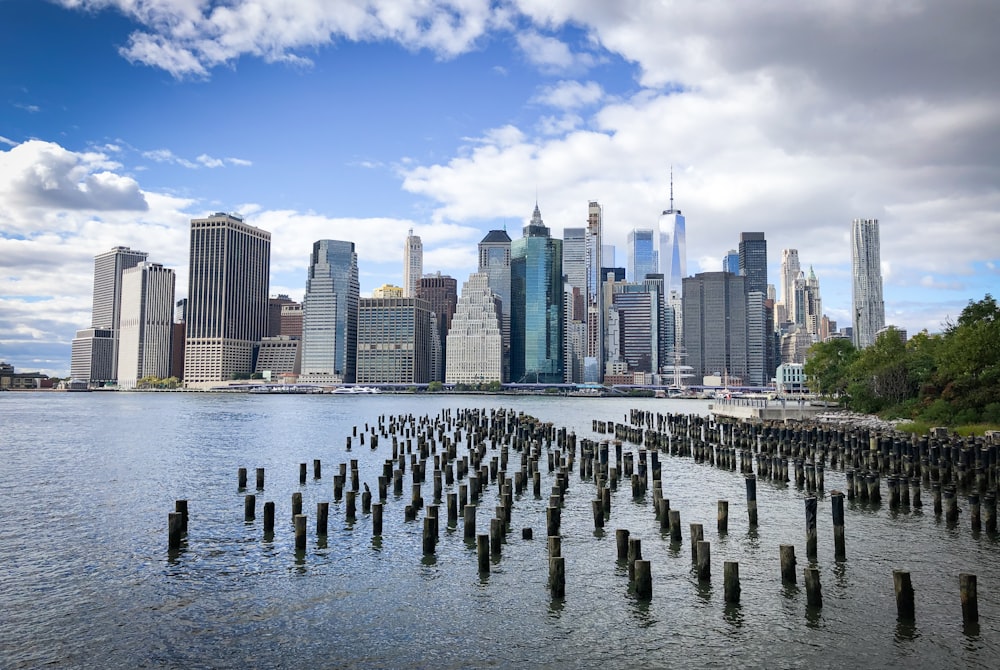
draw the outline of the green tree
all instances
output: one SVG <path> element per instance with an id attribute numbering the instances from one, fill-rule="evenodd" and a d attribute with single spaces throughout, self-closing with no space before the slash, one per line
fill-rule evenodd
<path id="1" fill-rule="evenodd" d="M 441 392 L 443 389 L 443 383 L 439 381 L 431 381 L 427 387 L 427 391 L 434 393 Z"/>
<path id="2" fill-rule="evenodd" d="M 890 327 L 886 332 L 882 333 L 871 346 L 865 348 L 851 366 L 850 370 L 851 380 L 848 386 L 852 408 L 865 412 L 874 413 L 889 408 L 902 402 L 915 394 L 908 370 L 905 344 L 901 339 L 899 331 Z"/>
<path id="3" fill-rule="evenodd" d="M 809 349 L 804 367 L 804 371 L 808 378 L 810 388 L 817 393 L 834 396 L 842 395 L 846 393 L 850 379 L 850 370 L 859 353 L 850 340 L 843 338 L 840 338 L 814 344 Z"/>

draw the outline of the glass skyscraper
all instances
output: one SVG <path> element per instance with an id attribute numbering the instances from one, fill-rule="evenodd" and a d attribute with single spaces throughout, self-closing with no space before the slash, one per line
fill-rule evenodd
<path id="1" fill-rule="evenodd" d="M 659 254 L 657 250 L 658 233 L 652 229 L 633 229 L 627 236 L 628 254 L 626 271 L 627 279 L 634 282 L 641 282 L 647 274 L 654 274 L 659 272 Z"/>
<path id="2" fill-rule="evenodd" d="M 739 252 L 740 273 L 746 277 L 746 293 L 761 292 L 766 298 L 767 292 L 767 250 L 764 232 L 745 232 L 740 234 Z"/>
<path id="3" fill-rule="evenodd" d="M 853 280 L 852 292 L 853 312 L 853 335 L 855 347 L 864 348 L 875 342 L 877 332 L 885 325 L 885 314 L 882 290 L 882 280 L 880 264 L 880 241 L 878 219 L 855 219 L 852 224 L 852 258 Z"/>
<path id="4" fill-rule="evenodd" d="M 357 258 L 354 242 L 331 240 L 318 240 L 313 246 L 303 306 L 302 360 L 301 367 L 303 381 L 350 383 L 355 382 L 358 312 L 360 291 Z"/>
<path id="5" fill-rule="evenodd" d="M 531 221 L 523 230 L 523 237 L 511 243 L 511 380 L 515 382 L 534 383 L 562 383 L 564 370 L 563 349 L 564 329 L 562 263 L 562 240 L 550 238 L 550 230 L 543 224 L 537 203 Z"/>

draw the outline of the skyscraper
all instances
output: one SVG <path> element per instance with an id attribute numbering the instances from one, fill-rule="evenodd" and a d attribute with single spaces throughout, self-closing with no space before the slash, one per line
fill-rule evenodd
<path id="1" fill-rule="evenodd" d="M 626 272 L 628 281 L 641 282 L 647 274 L 659 272 L 658 233 L 653 229 L 633 229 L 628 235 L 627 239 L 628 253 Z"/>
<path id="2" fill-rule="evenodd" d="M 878 219 L 854 219 L 852 224 L 853 314 L 853 334 L 855 347 L 863 348 L 874 343 L 877 331 L 885 325 L 885 314 L 882 289 L 882 280 L 880 262 L 880 244 Z"/>
<path id="3" fill-rule="evenodd" d="M 782 300 L 785 307 L 785 313 L 789 321 L 801 324 L 796 319 L 797 308 L 795 297 L 795 282 L 799 276 L 801 270 L 797 249 L 782 249 L 781 275 L 782 285 Z"/>
<path id="4" fill-rule="evenodd" d="M 447 348 L 446 341 L 458 300 L 457 287 L 457 282 L 454 278 L 438 273 L 424 276 L 419 280 L 416 297 L 426 300 L 430 305 L 430 309 L 435 315 L 437 337 L 440 347 L 440 357 L 432 368 L 430 381 L 443 381 L 447 358 Z"/>
<path id="5" fill-rule="evenodd" d="M 270 256 L 270 233 L 247 224 L 239 216 L 223 213 L 215 213 L 207 218 L 191 220 L 190 261 L 184 368 L 185 385 L 206 386 L 252 372 L 255 350 L 266 331 L 268 307 Z"/>
<path id="6" fill-rule="evenodd" d="M 491 289 L 487 272 L 472 273 L 464 284 L 447 337 L 448 358 L 446 364 L 445 382 L 452 383 L 479 384 L 494 381 L 502 381 L 503 365 L 503 345 L 500 325 L 502 317 L 500 299 Z"/>
<path id="7" fill-rule="evenodd" d="M 562 241 L 551 238 L 549 230 L 544 224 L 536 203 L 531 221 L 523 228 L 523 237 L 511 243 L 511 293 L 512 297 L 511 324 L 511 380 L 517 382 L 562 383 L 564 370 L 563 351 L 564 331 L 562 265 Z"/>
<path id="8" fill-rule="evenodd" d="M 746 278 L 746 292 L 761 292 L 766 298 L 767 292 L 767 252 L 765 236 L 763 232 L 744 232 L 740 234 L 739 255 L 740 271 Z"/>
<path id="9" fill-rule="evenodd" d="M 416 297 L 419 281 L 423 274 L 422 242 L 420 237 L 413 234 L 413 230 L 410 229 L 404 248 L 403 288 L 404 292 L 404 297 Z"/>
<path id="10" fill-rule="evenodd" d="M 502 314 L 501 329 L 503 340 L 503 372 L 502 381 L 507 381 L 509 376 L 510 329 L 511 315 L 511 240 L 505 230 L 490 230 L 478 245 L 479 259 L 478 272 L 487 274 L 490 290 L 500 298 Z"/>
<path id="11" fill-rule="evenodd" d="M 564 228 L 563 237 L 563 263 L 562 270 L 564 277 L 564 290 L 568 292 L 574 287 L 579 288 L 581 295 L 586 295 L 588 289 L 587 242 L 587 229 L 583 227 Z"/>
<path id="12" fill-rule="evenodd" d="M 722 267 L 722 271 L 734 274 L 739 274 L 739 256 L 738 251 L 734 249 L 730 249 L 723 258 Z"/>
<path id="13" fill-rule="evenodd" d="M 670 180 L 670 201 L 669 208 L 663 211 L 659 220 L 659 228 L 663 235 L 660 239 L 661 249 L 661 270 L 665 279 L 667 292 L 674 291 L 679 295 L 682 289 L 682 280 L 687 276 L 686 259 L 686 222 L 681 210 L 674 208 L 672 169 L 671 167 Z M 669 254 L 664 247 L 664 243 L 669 244 Z"/>
<path id="14" fill-rule="evenodd" d="M 588 218 L 586 230 L 587 284 L 585 297 L 586 305 L 586 348 L 583 365 L 583 381 L 587 383 L 597 383 L 601 382 L 604 356 L 603 292 L 600 288 L 604 278 L 600 272 L 606 261 L 613 264 L 615 254 L 613 245 L 603 245 L 603 207 L 596 201 L 588 201 Z"/>
<path id="15" fill-rule="evenodd" d="M 320 383 L 351 383 L 355 381 L 355 372 L 358 318 L 358 304 L 360 292 L 357 256 L 353 242 L 325 239 L 314 242 L 303 305 L 303 321 L 301 367 L 303 381 L 314 381 Z"/>
<path id="16" fill-rule="evenodd" d="M 357 357 L 357 383 L 425 384 L 430 381 L 431 364 L 432 314 L 428 301 L 417 298 L 369 298 L 360 300 L 358 304 Z"/>
<path id="17" fill-rule="evenodd" d="M 118 340 L 121 309 L 122 272 L 146 260 L 148 254 L 125 246 L 118 246 L 95 256 L 91 329 L 78 331 L 72 345 L 71 378 L 87 381 L 90 385 L 101 385 L 114 381 L 117 373 Z"/>
<path id="18" fill-rule="evenodd" d="M 167 378 L 171 376 L 171 354 L 175 284 L 175 272 L 158 264 L 144 261 L 122 272 L 121 308 L 119 338 L 119 351 L 116 377 L 121 388 L 135 388 L 138 381 L 145 377 Z"/>
<path id="19" fill-rule="evenodd" d="M 687 362 L 692 368 L 697 379 L 705 375 L 733 376 L 742 379 L 748 374 L 747 307 L 746 277 L 723 272 L 706 272 L 683 279 L 683 319 L 684 343 L 687 354 Z"/>

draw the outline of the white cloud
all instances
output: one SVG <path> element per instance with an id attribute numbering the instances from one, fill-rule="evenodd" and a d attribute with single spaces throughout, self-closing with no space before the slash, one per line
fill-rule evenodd
<path id="1" fill-rule="evenodd" d="M 214 158 L 205 154 L 201 154 L 196 158 L 197 162 L 206 167 L 210 168 L 223 167 L 226 163 L 221 159 Z"/>
<path id="2" fill-rule="evenodd" d="M 570 110 L 593 105 L 601 100 L 605 96 L 602 88 L 598 83 L 591 81 L 583 83 L 576 81 L 564 81 L 543 88 L 533 99 L 534 102 L 564 110 Z"/>
<path id="3" fill-rule="evenodd" d="M 577 53 L 572 51 L 569 46 L 557 38 L 529 30 L 518 33 L 516 37 L 517 45 L 528 61 L 545 72 L 554 74 L 568 72 L 584 71 L 594 66 L 598 60 L 592 55 L 587 53 Z"/>
<path id="4" fill-rule="evenodd" d="M 18 143 L 3 136 L 0 136 L 0 144 L 4 144 L 8 146 L 16 146 Z"/>
<path id="5" fill-rule="evenodd" d="M 242 167 L 247 167 L 253 165 L 252 161 L 233 157 L 228 157 L 224 160 L 229 164 Z"/>

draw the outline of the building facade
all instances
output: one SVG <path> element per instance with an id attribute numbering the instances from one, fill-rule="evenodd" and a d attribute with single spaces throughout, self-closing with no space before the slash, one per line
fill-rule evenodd
<path id="1" fill-rule="evenodd" d="M 684 340 L 688 363 L 697 379 L 707 376 L 735 377 L 744 378 L 747 373 L 747 299 L 746 277 L 720 272 L 699 273 L 683 280 L 683 320 Z"/>
<path id="2" fill-rule="evenodd" d="M 764 232 L 744 232 L 740 234 L 739 250 L 740 274 L 746 277 L 746 292 L 758 292 L 767 295 L 768 286 L 767 275 L 767 250 Z"/>
<path id="3" fill-rule="evenodd" d="M 216 213 L 210 217 L 191 220 L 189 283 L 186 321 L 184 379 L 187 386 L 208 386 L 253 372 L 255 353 L 267 328 L 270 260 L 270 233 L 245 223 L 241 217 L 224 213 Z"/>
<path id="4" fill-rule="evenodd" d="M 169 378 L 171 374 L 174 299 L 175 293 L 175 272 L 158 264 L 144 261 L 122 272 L 121 311 L 117 368 L 118 385 L 122 388 L 129 389 L 135 388 L 140 380 L 146 377 Z"/>
<path id="5" fill-rule="evenodd" d="M 444 380 L 449 383 L 480 384 L 494 381 L 503 382 L 503 340 L 500 326 L 502 318 L 500 298 L 491 290 L 487 273 L 480 272 L 472 274 L 464 284 L 447 337 L 448 355 Z"/>
<path id="6" fill-rule="evenodd" d="M 413 234 L 414 230 L 410 229 L 404 245 L 403 276 L 403 291 L 404 297 L 416 297 L 420 279 L 423 275 L 423 255 L 421 238 Z"/>
<path id="7" fill-rule="evenodd" d="M 417 298 L 371 298 L 360 300 L 358 304 L 358 324 L 356 378 L 357 384 L 424 384 L 431 381 L 431 366 L 432 312 L 427 301 Z"/>
<path id="8" fill-rule="evenodd" d="M 587 276 L 586 299 L 586 346 L 583 381 L 587 383 L 601 383 L 604 354 L 603 294 L 601 287 L 603 280 L 601 269 L 606 263 L 613 266 L 615 254 L 614 245 L 603 245 L 603 209 L 597 201 L 589 201 L 586 232 Z"/>
<path id="9" fill-rule="evenodd" d="M 658 232 L 653 229 L 634 229 L 628 233 L 627 242 L 628 256 L 627 260 L 626 273 L 627 280 L 635 282 L 641 282 L 647 274 L 659 272 Z"/>
<path id="10" fill-rule="evenodd" d="M 432 275 L 426 275 L 420 279 L 417 291 L 417 297 L 427 301 L 435 315 L 436 335 L 440 351 L 431 373 L 431 381 L 443 381 L 448 355 L 446 340 L 450 329 L 458 300 L 457 287 L 457 281 L 453 278 L 438 272 Z"/>
<path id="11" fill-rule="evenodd" d="M 355 379 L 355 370 L 360 289 L 357 256 L 353 242 L 326 239 L 315 241 L 310 259 L 310 267 L 303 304 L 303 320 L 301 366 L 302 381 L 317 383 L 352 383 Z"/>
<path id="12" fill-rule="evenodd" d="M 852 223 L 852 275 L 853 337 L 856 348 L 864 348 L 874 343 L 876 334 L 885 324 L 885 313 L 882 289 L 882 279 L 880 263 L 880 245 L 879 224 L 877 219 L 855 219 Z"/>
<path id="13" fill-rule="evenodd" d="M 511 304 L 511 239 L 505 230 L 490 230 L 478 246 L 478 272 L 487 274 L 490 290 L 500 298 L 502 314 L 501 329 L 503 340 L 503 381 L 509 380 Z"/>
<path id="14" fill-rule="evenodd" d="M 523 228 L 523 237 L 511 243 L 511 380 L 515 382 L 538 383 L 559 383 L 563 382 L 564 364 L 563 355 L 564 329 L 562 263 L 562 241 L 551 238 L 549 230 L 542 221 L 537 203 L 531 221 Z"/>

